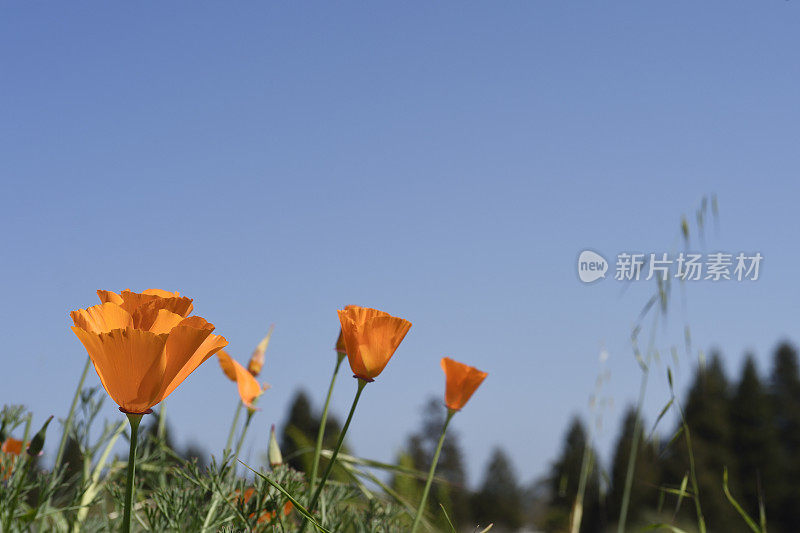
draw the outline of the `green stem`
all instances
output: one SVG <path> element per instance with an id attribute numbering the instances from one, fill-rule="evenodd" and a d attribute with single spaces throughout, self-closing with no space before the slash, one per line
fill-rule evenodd
<path id="1" fill-rule="evenodd" d="M 166 457 L 165 452 L 166 418 L 166 409 L 167 405 L 165 398 L 160 404 L 158 419 L 157 434 L 157 438 L 158 442 L 160 463 L 164 466 Z M 166 469 L 162 467 L 159 473 L 159 481 L 162 487 L 166 485 Z"/>
<path id="2" fill-rule="evenodd" d="M 65 449 L 66 443 L 70 433 L 74 414 L 83 386 L 86 377 L 92 360 L 87 356 L 86 361 L 73 398 L 70 409 L 64 423 L 64 427 L 56 458 L 53 467 L 53 473 L 55 473 L 62 460 Z"/>
<path id="3" fill-rule="evenodd" d="M 315 483 L 318 471 L 319 461 L 323 442 L 327 419 L 330 402 L 335 383 L 340 366 L 346 355 L 337 351 L 337 361 L 330 383 L 320 422 L 320 426 L 318 430 L 309 486 L 309 494 L 313 493 Z"/>
<path id="4" fill-rule="evenodd" d="M 238 422 L 239 417 L 243 406 L 243 402 L 239 401 L 231 426 L 225 448 L 225 450 L 231 450 L 232 448 L 233 440 Z"/>
<path id="5" fill-rule="evenodd" d="M 122 528 L 123 533 L 130 533 L 132 504 L 133 499 L 136 452 L 138 432 L 139 425 L 143 414 L 126 413 L 129 421 L 131 430 L 130 439 L 130 447 L 128 467 L 126 487 L 124 514 Z"/>
<path id="6" fill-rule="evenodd" d="M 446 418 L 442 430 L 427 478 L 426 484 L 423 491 L 422 498 L 419 505 L 411 531 L 413 533 L 416 531 L 421 521 L 424 511 L 438 461 L 445 438 L 446 431 L 449 423 L 452 418 L 457 411 L 448 408 L 448 413 Z"/>
<path id="7" fill-rule="evenodd" d="M 236 447 L 235 456 L 237 459 L 244 441 L 245 436 L 249 427 L 251 420 L 255 411 L 250 409 L 248 410 L 244 426 L 241 433 Z M 234 463 L 234 472 L 236 468 L 236 463 Z"/>
<path id="8" fill-rule="evenodd" d="M 345 423 L 341 431 L 332 455 L 321 478 L 319 483 L 307 508 L 309 514 L 313 514 L 327 480 L 335 464 L 339 452 L 350 424 L 361 394 L 368 381 L 357 377 L 358 381 L 357 392 Z M 304 532 L 308 522 L 306 517 L 301 527 L 300 532 Z"/>
<path id="9" fill-rule="evenodd" d="M 29 439 L 30 428 L 32 421 L 32 413 L 29 413 L 26 417 L 25 427 L 22 440 L 23 446 L 25 448 L 30 444 Z"/>

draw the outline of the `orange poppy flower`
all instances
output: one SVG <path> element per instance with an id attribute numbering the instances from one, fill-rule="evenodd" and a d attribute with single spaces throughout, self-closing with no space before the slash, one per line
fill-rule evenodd
<path id="1" fill-rule="evenodd" d="M 255 377 L 259 375 L 263 367 L 265 360 L 265 354 L 275 325 L 271 325 L 267 334 L 261 341 L 253 352 L 249 361 L 247 370 Z"/>
<path id="2" fill-rule="evenodd" d="M 257 522 L 260 523 L 271 521 L 275 518 L 276 514 L 274 511 L 266 511 L 259 516 Z M 250 500 L 255 492 L 255 488 L 249 488 L 245 490 L 242 500 L 246 505 Z M 288 516 L 291 512 L 293 508 L 293 504 L 288 500 L 283 507 L 283 515 Z M 254 518 L 255 513 L 251 513 L 248 518 Z M 240 493 L 237 489 L 236 494 Z"/>
<path id="3" fill-rule="evenodd" d="M 192 300 L 175 293 L 150 288 L 142 293 L 125 290 L 118 294 L 111 291 L 97 290 L 102 304 L 69 313 L 74 323 L 73 331 L 86 349 L 105 389 L 123 412 L 139 414 L 149 412 L 150 408 L 164 399 L 202 363 L 228 343 L 224 337 L 212 334 L 214 326 L 199 316 L 188 316 L 192 309 Z"/>
<path id="4" fill-rule="evenodd" d="M 467 402 L 486 377 L 488 374 L 475 368 L 446 357 L 441 359 L 441 365 L 446 377 L 446 382 L 445 403 L 448 408 L 455 411 L 460 410 Z"/>
<path id="5" fill-rule="evenodd" d="M 21 455 L 23 448 L 23 442 L 13 438 L 9 438 L 4 441 L 0 447 L 0 451 L 5 454 L 9 454 L 11 456 L 10 463 L 5 471 L 0 468 L 0 476 L 3 480 L 7 480 L 10 476 L 13 470 L 13 466 L 17 456 Z"/>
<path id="6" fill-rule="evenodd" d="M 220 366 L 227 377 L 231 380 L 237 383 L 239 394 L 244 405 L 249 409 L 256 409 L 252 402 L 263 393 L 268 386 L 262 387 L 249 371 L 232 358 L 225 350 L 220 350 L 217 354 Z"/>
<path id="7" fill-rule="evenodd" d="M 344 310 L 338 310 L 346 352 L 352 370 L 355 376 L 366 381 L 371 381 L 381 373 L 412 325 L 409 321 L 392 316 L 387 313 L 374 309 L 348 305 Z"/>
<path id="8" fill-rule="evenodd" d="M 17 456 L 21 454 L 23 447 L 23 441 L 12 438 L 9 438 L 3 442 L 0 450 L 1 452 Z"/>

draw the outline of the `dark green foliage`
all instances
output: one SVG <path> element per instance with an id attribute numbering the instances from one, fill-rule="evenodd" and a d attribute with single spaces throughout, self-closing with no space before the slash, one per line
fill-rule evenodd
<path id="1" fill-rule="evenodd" d="M 515 531 L 523 525 L 525 514 L 523 508 L 523 492 L 518 483 L 510 460 L 503 450 L 497 447 L 492 454 L 484 475 L 484 479 L 480 489 L 473 497 L 473 506 L 476 522 L 484 527 L 491 523 L 495 524 L 493 530 L 500 531 Z"/>
<path id="2" fill-rule="evenodd" d="M 660 470 L 655 443 L 645 440 L 644 422 L 640 420 L 638 434 L 638 450 L 634 467 L 634 475 L 630 493 L 627 522 L 631 527 L 646 523 L 645 517 L 657 507 L 659 499 Z M 631 406 L 627 411 L 622 423 L 613 458 L 611 472 L 611 484 L 608 496 L 608 519 L 615 522 L 619 520 L 628 466 L 637 422 L 636 409 Z"/>
<path id="3" fill-rule="evenodd" d="M 577 497 L 586 448 L 588 444 L 587 433 L 580 419 L 576 417 L 572 421 L 566 433 L 561 455 L 552 468 L 550 478 L 550 508 L 540 526 L 547 532 L 568 531 L 570 515 Z M 601 531 L 603 523 L 603 507 L 600 494 L 599 471 L 595 451 L 590 449 L 588 453 L 589 461 L 587 462 L 588 474 L 583 504 L 583 512 L 580 531 L 585 533 Z"/>
<path id="4" fill-rule="evenodd" d="M 458 529 L 469 526 L 473 519 L 470 507 L 470 494 L 466 486 L 466 476 L 455 424 L 451 424 L 448 429 L 436 469 L 436 479 L 446 480 L 446 483 L 435 483 L 432 487 L 427 506 L 427 511 L 433 522 L 445 531 L 446 519 L 441 511 L 440 504 L 446 508 L 449 518 Z M 406 452 L 403 459 L 407 466 L 425 473 L 429 470 L 445 419 L 446 411 L 440 399 L 430 398 L 424 408 L 421 430 L 409 437 Z M 417 506 L 424 484 L 424 480 L 418 480 L 401 475 L 395 475 L 391 485 L 407 498 L 412 506 Z"/>
<path id="5" fill-rule="evenodd" d="M 289 412 L 281 433 L 280 446 L 285 463 L 299 471 L 309 473 L 311 469 L 311 463 L 313 459 L 313 450 L 316 440 L 321 420 L 321 414 L 314 413 L 309 398 L 303 390 L 296 392 L 294 399 L 290 405 Z M 341 430 L 341 425 L 333 414 L 329 412 L 323 442 L 323 449 L 331 449 L 335 446 Z M 324 470 L 327 460 L 321 456 L 320 461 L 320 471 Z M 341 478 L 341 473 L 334 470 L 334 477 Z M 346 444 L 342 449 L 341 453 L 346 453 Z"/>
<path id="6" fill-rule="evenodd" d="M 767 513 L 771 532 L 773 522 L 780 524 L 784 531 L 795 531 L 800 521 L 800 376 L 798 370 L 798 359 L 796 350 L 786 342 L 777 348 L 774 358 L 771 376 L 772 400 L 774 423 L 780 446 L 776 458 L 776 469 L 782 474 L 773 486 L 764 486 L 767 503 L 776 502 L 775 508 L 768 508 Z"/>
<path id="7" fill-rule="evenodd" d="M 732 468 L 736 463 L 736 457 L 732 451 L 732 429 L 731 425 L 730 390 L 720 355 L 714 353 L 707 367 L 698 369 L 688 393 L 684 408 L 686 423 L 690 429 L 699 493 L 699 497 L 706 523 L 711 531 L 734 531 L 742 525 L 741 520 L 735 513 L 722 491 L 723 467 Z M 668 472 L 665 481 L 668 486 L 677 487 L 688 470 L 690 462 L 685 440 L 681 438 L 675 445 L 671 459 L 666 466 Z M 689 501 L 681 510 L 685 521 L 696 520 L 695 509 Z"/>
<path id="8" fill-rule="evenodd" d="M 753 356 L 748 356 L 745 361 L 737 388 L 731 401 L 732 448 L 736 463 L 728 468 L 731 473 L 729 484 L 737 500 L 751 517 L 758 517 L 761 488 L 767 487 L 768 492 L 764 492 L 764 500 L 767 510 L 777 509 L 780 504 L 775 498 L 773 491 L 779 481 L 780 474 L 776 460 L 779 452 L 777 434 L 773 421 L 771 401 L 767 390 L 760 380 Z"/>

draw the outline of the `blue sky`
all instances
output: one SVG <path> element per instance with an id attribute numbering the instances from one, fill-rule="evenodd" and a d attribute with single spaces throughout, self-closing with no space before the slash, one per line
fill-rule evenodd
<path id="1" fill-rule="evenodd" d="M 652 287 L 642 282 L 625 291 L 611 278 L 586 287 L 576 279 L 575 258 L 586 247 L 610 257 L 621 251 L 665 252 L 677 247 L 680 216 L 693 213 L 703 195 L 719 195 L 720 229 L 709 233 L 709 246 L 734 253 L 760 251 L 765 258 L 757 283 L 696 283 L 658 336 L 661 350 L 680 343 L 684 320 L 691 324 L 696 349 L 722 349 L 729 372 L 737 372 L 744 352 L 755 352 L 764 371 L 777 341 L 798 338 L 798 210 L 800 42 L 797 2 L 565 3 L 561 2 L 336 4 L 322 3 L 4 3 L 0 10 L 0 170 L 5 192 L 0 212 L 5 335 L 0 401 L 28 404 L 39 422 L 49 415 L 64 416 L 86 354 L 70 329 L 69 310 L 96 304 L 95 289 L 156 288 L 182 291 L 230 343 L 230 352 L 243 362 L 272 322 L 275 330 L 263 376 L 270 384 L 246 448 L 254 456 L 265 448 L 269 424 L 281 422 L 294 391 L 303 386 L 321 403 L 334 359 L 331 347 L 339 328 L 335 310 L 351 303 L 384 309 L 415 324 L 382 376 L 368 388 L 349 435 L 357 454 L 390 461 L 419 422 L 425 399 L 444 393 L 439 358 L 447 355 L 490 372 L 488 379 L 453 424 L 467 455 L 471 483 L 477 483 L 493 445 L 505 447 L 525 483 L 546 472 L 572 414 L 588 415 L 587 401 L 599 371 L 598 352 L 609 350 L 607 396 L 614 399 L 597 442 L 607 452 L 624 406 L 637 396 L 639 373 L 628 343 L 632 323 Z M 181 442 L 195 442 L 212 453 L 223 446 L 237 394 L 213 360 L 203 365 L 169 399 L 170 422 Z M 649 420 L 668 399 L 661 366 L 647 396 Z M 335 392 L 334 407 L 341 417 L 349 406 L 356 385 L 345 374 Z M 686 383 L 693 361 L 686 357 L 677 376 Z"/>

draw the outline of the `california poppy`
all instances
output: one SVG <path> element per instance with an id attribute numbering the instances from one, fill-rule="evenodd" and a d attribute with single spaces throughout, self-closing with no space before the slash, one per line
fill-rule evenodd
<path id="1" fill-rule="evenodd" d="M 23 447 L 23 442 L 13 438 L 9 438 L 4 441 L 0 447 L 0 452 L 10 455 L 10 463 L 5 471 L 0 470 L 0 476 L 3 480 L 7 480 L 11 475 L 16 457 L 22 453 Z"/>
<path id="2" fill-rule="evenodd" d="M 3 442 L 0 450 L 4 453 L 17 456 L 21 454 L 23 447 L 23 441 L 12 438 L 9 438 Z"/>
<path id="3" fill-rule="evenodd" d="M 217 354 L 220 366 L 227 377 L 237 383 L 239 394 L 244 405 L 249 409 L 256 409 L 252 402 L 266 390 L 266 386 L 262 387 L 249 371 L 236 361 L 224 350 L 220 350 Z"/>
<path id="4" fill-rule="evenodd" d="M 199 316 L 188 316 L 192 309 L 192 299 L 168 291 L 150 289 L 139 294 L 126 289 L 119 294 L 110 291 L 97 290 L 102 304 L 69 313 L 74 322 L 73 331 L 86 349 L 105 389 L 123 412 L 137 414 L 149 412 L 150 408 L 164 399 L 202 363 L 212 355 L 228 344 L 224 337 L 212 334 L 214 326 Z"/>
<path id="5" fill-rule="evenodd" d="M 387 313 L 374 309 L 355 306 L 346 306 L 344 310 L 338 310 L 345 348 L 351 368 L 355 376 L 366 381 L 371 381 L 380 374 L 409 330 L 412 324 L 406 320 L 392 316 Z"/>
<path id="6" fill-rule="evenodd" d="M 446 381 L 445 403 L 448 408 L 454 411 L 460 410 L 466 403 L 488 374 L 477 369 L 446 357 L 441 359 L 441 366 L 445 373 Z"/>
<path id="7" fill-rule="evenodd" d="M 260 515 L 257 521 L 258 523 L 262 523 L 272 521 L 276 516 L 275 511 L 266 511 Z M 255 488 L 247 488 L 244 493 L 242 498 L 240 498 L 245 505 L 249 503 L 255 493 Z M 291 512 L 293 508 L 293 504 L 288 500 L 283 506 L 283 515 L 288 516 Z M 249 516 L 251 519 L 255 517 L 255 513 L 251 513 Z M 238 496 L 239 492 L 237 489 L 236 493 Z"/>

